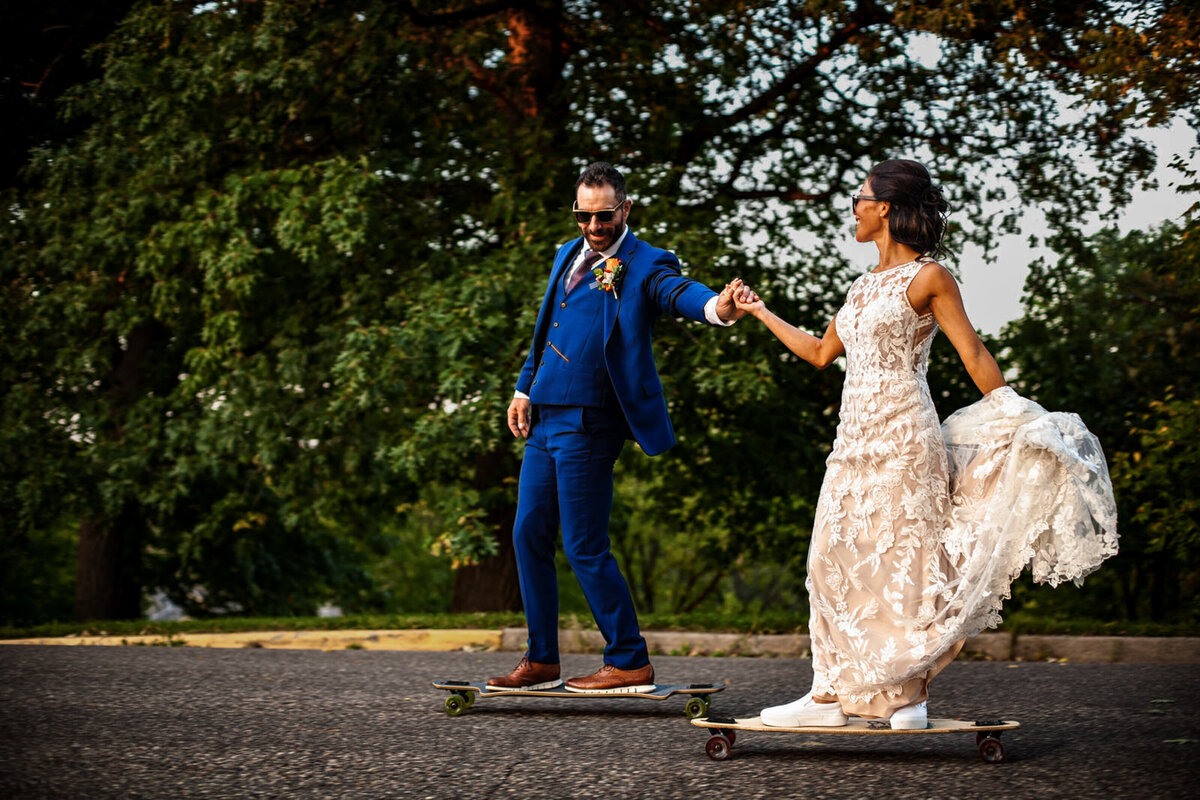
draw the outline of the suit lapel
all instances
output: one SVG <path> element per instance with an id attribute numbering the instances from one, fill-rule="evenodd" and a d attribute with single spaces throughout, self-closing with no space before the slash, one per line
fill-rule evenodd
<path id="1" fill-rule="evenodd" d="M 626 267 L 632 259 L 639 242 L 631 230 L 629 230 L 617 255 Z"/>
<path id="2" fill-rule="evenodd" d="M 583 245 L 583 239 L 581 236 L 577 241 L 575 246 L 571 247 L 565 258 L 559 263 L 554 266 L 551 284 L 555 292 L 560 287 L 566 271 L 569 266 L 576 260 Z"/>
<path id="3" fill-rule="evenodd" d="M 606 345 L 611 336 L 621 304 L 624 299 L 624 286 L 631 285 L 625 281 L 639 243 L 630 228 L 627 233 L 616 255 L 622 262 L 622 272 L 617 282 L 616 291 L 611 299 L 606 296 L 604 306 L 604 333 Z"/>

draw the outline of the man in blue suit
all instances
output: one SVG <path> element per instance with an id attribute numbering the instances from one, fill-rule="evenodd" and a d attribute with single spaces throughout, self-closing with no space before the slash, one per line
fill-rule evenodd
<path id="1" fill-rule="evenodd" d="M 627 439 L 633 438 L 648 456 L 659 455 L 676 442 L 651 349 L 651 332 L 656 318 L 664 314 L 725 326 L 742 316 L 731 300 L 741 281 L 735 281 L 719 294 L 682 275 L 677 256 L 638 240 L 626 225 L 632 207 L 621 174 L 608 163 L 593 163 L 577 180 L 573 214 L 583 236 L 559 247 L 536 324 L 530 353 L 520 374 L 507 417 L 513 435 L 527 438 L 520 478 L 514 542 L 529 634 L 527 654 L 510 674 L 488 680 L 490 688 L 551 688 L 560 685 L 555 541 L 561 524 L 564 550 L 606 642 L 603 667 L 595 674 L 566 681 L 568 691 L 646 692 L 654 688 L 654 674 L 626 582 L 610 549 L 608 526 L 613 490 L 613 466 Z"/>

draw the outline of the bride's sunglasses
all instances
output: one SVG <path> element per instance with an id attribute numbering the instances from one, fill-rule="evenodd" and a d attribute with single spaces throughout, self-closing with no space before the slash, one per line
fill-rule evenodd
<path id="1" fill-rule="evenodd" d="M 593 215 L 599 223 L 604 224 L 612 222 L 616 213 L 624 206 L 624 200 L 622 202 L 610 209 L 595 211 L 582 211 L 578 209 L 578 202 L 574 203 L 572 212 L 576 221 L 580 224 L 585 225 L 590 224 Z"/>
<path id="2" fill-rule="evenodd" d="M 875 196 L 856 194 L 851 194 L 852 206 L 852 211 L 856 210 L 857 204 L 861 201 L 877 201 L 881 199 Z"/>

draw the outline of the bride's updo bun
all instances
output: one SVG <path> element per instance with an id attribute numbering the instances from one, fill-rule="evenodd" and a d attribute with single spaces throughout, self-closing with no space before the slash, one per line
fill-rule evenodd
<path id="1" fill-rule="evenodd" d="M 948 253 L 942 242 L 947 225 L 947 217 L 950 207 L 940 187 L 933 184 L 927 169 L 919 162 L 908 160 L 887 160 L 874 166 L 868 175 L 871 195 L 890 204 L 889 231 L 893 240 L 912 248 L 922 255 L 944 258 Z"/>

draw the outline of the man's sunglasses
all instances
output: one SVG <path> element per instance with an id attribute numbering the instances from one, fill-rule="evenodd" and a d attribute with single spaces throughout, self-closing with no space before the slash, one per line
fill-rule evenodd
<path id="1" fill-rule="evenodd" d="M 573 215 L 578 223 L 584 225 L 590 224 L 593 215 L 599 223 L 604 224 L 612 222 L 616 213 L 624 206 L 624 200 L 622 202 L 610 209 L 601 210 L 592 212 L 579 210 L 577 202 L 573 204 Z"/>

